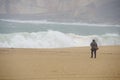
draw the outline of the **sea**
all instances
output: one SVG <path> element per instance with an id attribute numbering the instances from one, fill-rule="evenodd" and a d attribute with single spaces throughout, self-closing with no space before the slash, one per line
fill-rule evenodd
<path id="1" fill-rule="evenodd" d="M 88 23 L 76 22 L 56 22 L 44 20 L 23 20 L 5 19 L 0 19 L 0 48 L 60 48 L 77 47 L 90 46 L 91 41 L 94 39 L 95 39 L 99 47 L 100 46 L 105 46 L 120 45 L 120 25 L 101 24 Z"/>

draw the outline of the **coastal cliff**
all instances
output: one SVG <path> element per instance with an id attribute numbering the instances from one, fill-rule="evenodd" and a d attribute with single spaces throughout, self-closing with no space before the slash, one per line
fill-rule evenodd
<path id="1" fill-rule="evenodd" d="M 30 17 L 38 19 L 48 19 L 55 20 L 66 21 L 70 20 L 77 21 L 89 22 L 104 23 L 102 22 L 111 23 L 112 21 L 113 25 L 115 23 L 119 23 L 120 21 L 120 1 L 118 0 L 0 0 L 0 14 L 2 18 L 6 17 L 11 18 L 22 18 L 22 16 L 24 16 L 23 18 L 29 18 L 30 20 Z"/>

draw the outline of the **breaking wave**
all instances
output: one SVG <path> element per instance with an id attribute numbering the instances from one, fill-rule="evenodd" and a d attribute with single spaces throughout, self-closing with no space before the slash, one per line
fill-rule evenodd
<path id="1" fill-rule="evenodd" d="M 4 34 L 0 34 L 0 47 L 5 48 L 58 48 L 71 47 L 88 46 L 89 46 L 89 45 L 93 38 L 94 39 L 96 40 L 99 46 L 110 45 L 120 45 L 120 35 L 118 34 L 112 34 L 108 33 L 110 34 L 98 35 L 92 35 L 84 36 L 71 33 L 67 34 L 57 31 L 47 30 L 49 31 L 35 32 L 30 33 L 26 32 L 16 33 Z"/>
<path id="2" fill-rule="evenodd" d="M 21 20 L 7 19 L 0 19 L 2 21 L 12 22 L 17 23 L 23 23 L 36 24 L 56 24 L 69 25 L 77 25 L 90 26 L 104 27 L 120 27 L 120 25 L 113 25 L 105 24 L 101 24 L 87 23 L 73 22 L 74 23 L 66 22 L 55 22 L 44 20 Z"/>

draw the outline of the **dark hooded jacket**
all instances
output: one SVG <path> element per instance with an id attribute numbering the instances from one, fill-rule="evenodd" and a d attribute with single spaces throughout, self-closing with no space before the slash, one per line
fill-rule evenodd
<path id="1" fill-rule="evenodd" d="M 97 43 L 94 41 L 92 41 L 90 45 L 91 46 L 91 50 L 97 50 L 98 48 Z"/>

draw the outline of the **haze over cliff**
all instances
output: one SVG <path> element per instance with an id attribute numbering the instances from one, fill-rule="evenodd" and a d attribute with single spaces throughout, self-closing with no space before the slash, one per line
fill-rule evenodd
<path id="1" fill-rule="evenodd" d="M 106 23 L 119 24 L 120 22 L 120 0 L 0 0 L 0 18 L 4 18 L 21 19 L 44 19 L 56 21 L 75 21 L 95 23 Z"/>

